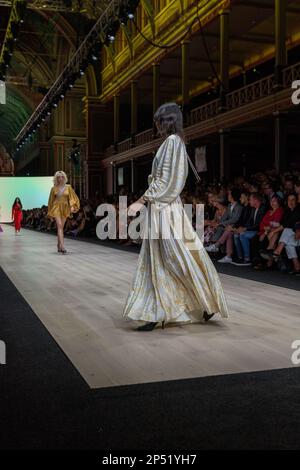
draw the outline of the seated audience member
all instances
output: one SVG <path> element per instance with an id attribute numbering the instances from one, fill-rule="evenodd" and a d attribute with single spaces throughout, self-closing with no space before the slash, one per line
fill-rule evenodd
<path id="1" fill-rule="evenodd" d="M 260 224 L 259 232 L 252 240 L 252 250 L 253 264 L 255 269 L 265 269 L 260 256 L 260 250 L 262 250 L 269 245 L 274 246 L 278 238 L 278 234 L 275 230 L 280 227 L 283 215 L 282 200 L 278 195 L 272 195 L 270 202 L 271 208 L 267 211 L 262 220 Z"/>
<path id="2" fill-rule="evenodd" d="M 262 184 L 261 190 L 262 188 L 262 193 L 265 199 L 266 203 L 267 206 L 270 207 L 271 198 L 276 195 L 280 197 L 282 200 L 284 196 L 283 192 L 278 189 L 278 185 L 276 182 L 268 181 L 267 181 Z"/>
<path id="3" fill-rule="evenodd" d="M 285 248 L 287 256 L 289 260 L 292 260 L 293 266 L 293 271 L 291 271 L 291 274 L 296 274 L 298 277 L 300 274 L 300 268 L 299 251 L 298 253 L 296 249 L 300 247 L 300 221 L 295 224 L 293 237 L 290 233 L 290 237 L 286 240 Z"/>
<path id="4" fill-rule="evenodd" d="M 216 210 L 214 218 L 212 221 L 209 221 L 209 225 L 206 225 L 206 220 L 204 223 L 205 227 L 204 236 L 204 240 L 205 244 L 214 243 L 221 235 L 221 234 L 217 229 L 222 221 L 225 219 L 226 211 L 227 207 L 226 204 L 223 199 L 219 199 L 214 202 L 216 209 Z"/>
<path id="5" fill-rule="evenodd" d="M 85 222 L 84 231 L 84 235 L 88 236 L 95 235 L 95 229 L 96 225 L 95 218 L 95 212 L 92 207 L 89 201 L 83 201 L 82 204 L 82 209 L 84 214 Z"/>
<path id="6" fill-rule="evenodd" d="M 288 175 L 288 176 L 284 178 L 284 195 L 286 199 L 288 195 L 292 193 L 294 193 L 294 178 L 290 175 Z"/>
<path id="7" fill-rule="evenodd" d="M 204 216 L 205 220 L 204 225 L 209 225 L 209 221 L 210 223 L 214 218 L 216 211 L 215 202 L 217 198 L 216 194 L 209 192 L 207 196 L 207 202 L 205 205 L 205 212 Z"/>
<path id="8" fill-rule="evenodd" d="M 78 213 L 74 214 L 73 217 L 68 219 L 66 223 L 65 233 L 73 236 L 77 236 L 81 233 L 82 233 L 85 227 L 86 220 L 85 217 L 84 212 L 81 208 Z"/>
<path id="9" fill-rule="evenodd" d="M 297 195 L 297 201 L 299 205 L 300 203 L 300 180 L 297 180 L 295 183 L 294 187 L 296 195 Z"/>
<path id="10" fill-rule="evenodd" d="M 247 266 L 251 265 L 250 254 L 250 242 L 253 237 L 257 234 L 259 230 L 260 224 L 265 213 L 265 207 L 263 203 L 263 198 L 260 194 L 256 192 L 251 194 L 249 200 L 250 205 L 252 208 L 251 214 L 248 220 L 245 225 L 238 228 L 234 234 L 234 242 L 237 254 L 237 261 L 233 262 L 233 264 L 241 266 Z"/>
<path id="11" fill-rule="evenodd" d="M 281 234 L 285 228 L 293 229 L 296 223 L 296 222 L 300 221 L 300 206 L 297 202 L 297 194 L 289 194 L 287 201 L 287 206 L 284 210 L 283 215 L 281 222 L 279 226 L 272 229 L 274 235 L 270 241 L 266 249 L 261 251 L 261 257 L 266 260 L 271 262 L 268 264 L 271 266 L 273 258 L 273 251 L 275 248 L 278 240 Z"/>
<path id="12" fill-rule="evenodd" d="M 233 188 L 228 192 L 228 198 L 229 204 L 223 217 L 216 229 L 214 236 L 211 238 L 217 241 L 205 249 L 209 252 L 219 252 L 219 246 L 224 243 L 223 237 L 224 231 L 227 232 L 238 222 L 241 216 L 243 208 L 240 202 L 241 193 L 239 189 Z"/>
<path id="13" fill-rule="evenodd" d="M 294 225 L 294 230 L 290 228 L 286 228 L 284 229 L 280 238 L 279 243 L 276 249 L 274 250 L 273 255 L 274 261 L 277 262 L 283 250 L 285 249 L 288 259 L 292 261 L 293 265 L 293 270 L 290 272 L 293 274 L 300 275 L 300 263 L 298 254 L 296 249 L 300 247 L 300 220 Z"/>
<path id="14" fill-rule="evenodd" d="M 225 244 L 226 251 L 226 255 L 217 261 L 223 263 L 232 263 L 233 251 L 234 251 L 233 240 L 234 232 L 235 234 L 240 226 L 244 227 L 250 217 L 252 208 L 249 204 L 249 193 L 245 192 L 242 192 L 240 199 L 242 210 L 240 217 L 237 223 L 232 225 L 227 225 L 223 234 L 215 245 L 220 248 Z"/>

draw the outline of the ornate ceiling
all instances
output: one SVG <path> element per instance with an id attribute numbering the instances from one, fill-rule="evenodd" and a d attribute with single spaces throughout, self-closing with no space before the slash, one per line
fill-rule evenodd
<path id="1" fill-rule="evenodd" d="M 0 141 L 9 148 L 12 144 L 12 140 L 18 133 L 47 90 L 55 80 L 71 56 L 94 23 L 94 19 L 101 13 L 108 1 L 78 0 L 29 0 L 24 22 L 22 25 L 9 67 L 6 80 L 7 100 L 7 105 L 0 105 Z M 3 43 L 11 9 L 11 0 L 0 0 L 0 50 Z"/>

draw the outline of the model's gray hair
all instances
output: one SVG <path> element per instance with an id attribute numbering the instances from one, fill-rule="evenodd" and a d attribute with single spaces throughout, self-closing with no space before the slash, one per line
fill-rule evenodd
<path id="1" fill-rule="evenodd" d="M 180 107 L 175 103 L 165 103 L 158 108 L 154 115 L 154 120 L 157 125 L 159 131 L 162 136 L 167 136 L 173 134 L 178 134 L 184 141 L 183 122 L 183 116 Z"/>

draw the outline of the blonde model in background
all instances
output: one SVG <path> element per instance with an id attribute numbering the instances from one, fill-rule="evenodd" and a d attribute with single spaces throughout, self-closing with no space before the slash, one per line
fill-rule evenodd
<path id="1" fill-rule="evenodd" d="M 67 176 L 65 172 L 61 171 L 57 171 L 54 176 L 54 185 L 51 190 L 48 203 L 48 217 L 55 219 L 57 227 L 57 235 L 58 239 L 57 248 L 58 252 L 65 254 L 66 250 L 64 247 L 64 226 L 67 218 L 68 218 L 74 213 L 79 211 L 80 207 L 80 202 L 78 197 L 72 187 L 67 182 Z"/>

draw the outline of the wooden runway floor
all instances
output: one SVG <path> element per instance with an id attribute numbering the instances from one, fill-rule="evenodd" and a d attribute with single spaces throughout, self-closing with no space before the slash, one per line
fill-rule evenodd
<path id="1" fill-rule="evenodd" d="M 206 323 L 177 326 L 169 326 L 164 330 L 158 329 L 149 333 L 133 331 L 135 324 L 123 318 L 122 311 L 137 261 L 137 254 L 95 244 L 70 240 L 66 240 L 67 256 L 56 253 L 56 239 L 51 235 L 25 230 L 17 237 L 12 227 L 4 226 L 4 231 L 0 236 L 0 265 L 91 388 L 105 387 L 234 373 L 292 367 L 291 356 L 293 352 L 291 345 L 293 341 L 300 338 L 300 295 L 298 291 L 225 275 L 221 275 L 230 310 L 230 318 L 224 321 L 219 317 Z"/>

